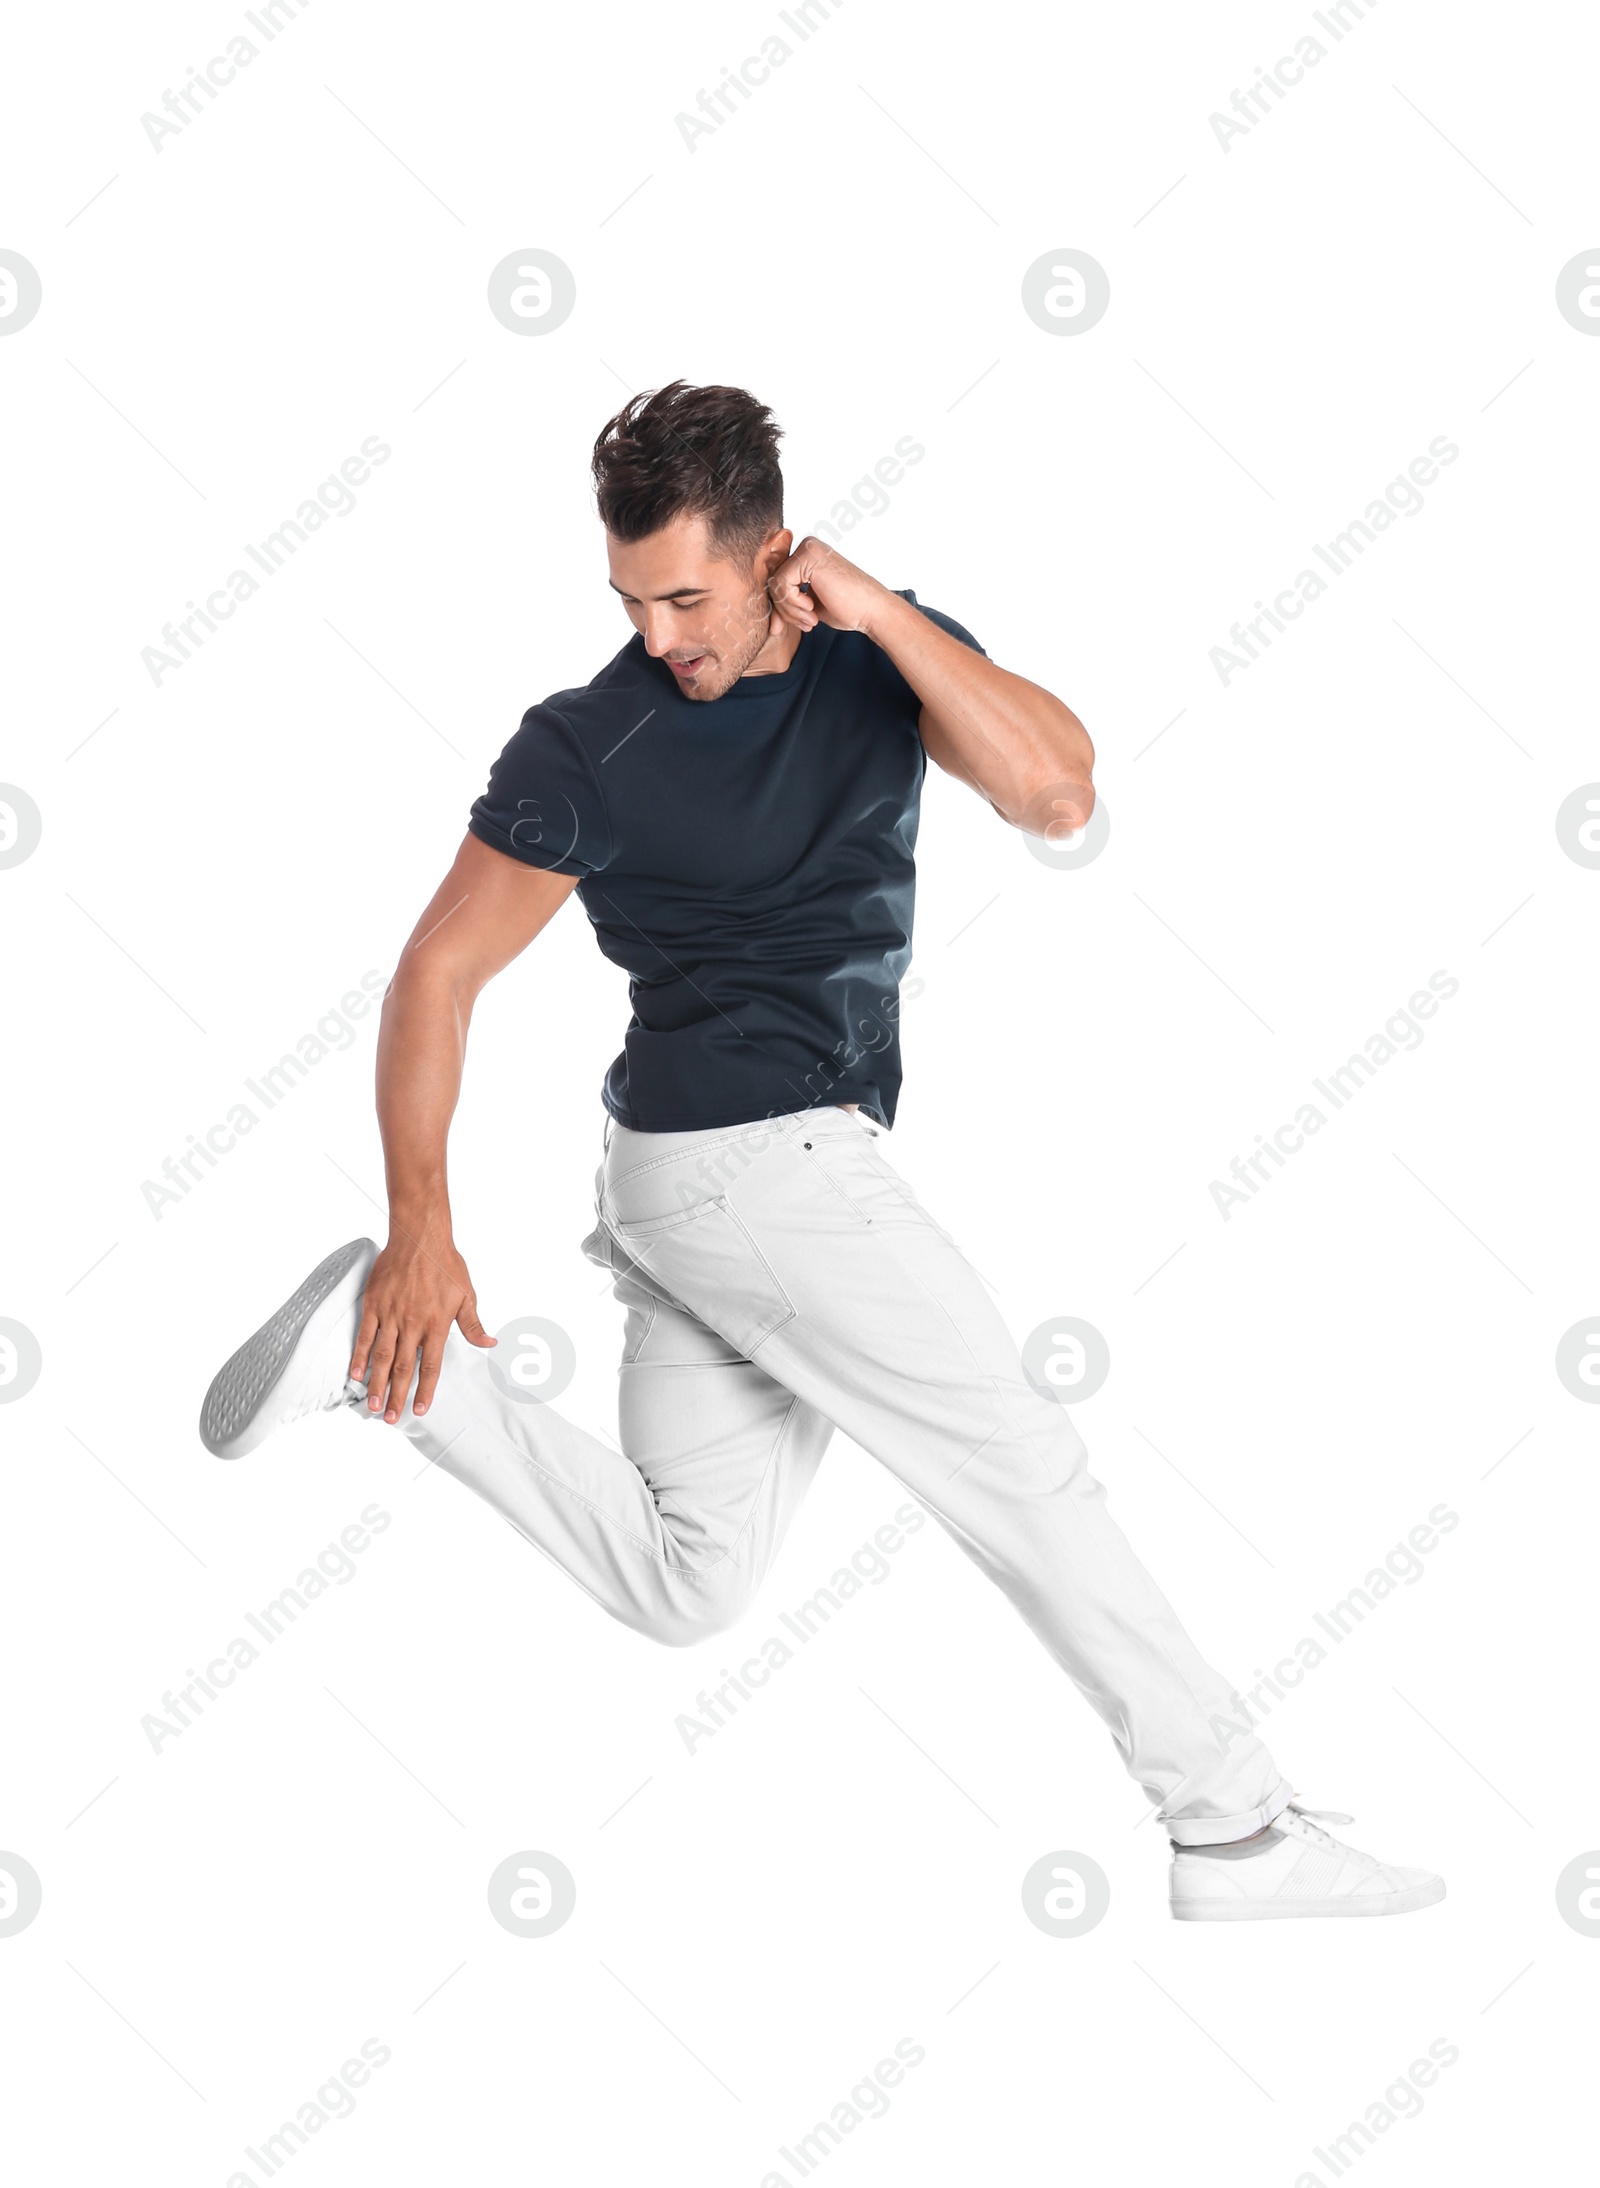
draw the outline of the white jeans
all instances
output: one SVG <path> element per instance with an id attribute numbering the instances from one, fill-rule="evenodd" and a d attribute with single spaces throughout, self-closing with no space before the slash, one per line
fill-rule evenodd
<path id="1" fill-rule="evenodd" d="M 434 1405 L 421 1420 L 403 1411 L 404 1434 L 424 1453 L 484 1498 L 612 1615 L 662 1643 L 689 1644 L 730 1627 L 747 1612 L 837 1426 L 880 1460 L 1001 1588 L 1107 1724 L 1130 1773 L 1147 1790 L 1173 1839 L 1194 1845 L 1244 1837 L 1273 1819 L 1292 1793 L 1255 1737 L 1211 1729 L 1232 1710 L 1229 1685 L 1204 1662 L 1111 1517 L 1068 1411 L 1035 1391 L 983 1283 L 881 1154 L 876 1131 L 840 1108 L 820 1108 L 710 1132 L 642 1134 L 609 1124 L 587 1257 L 610 1269 L 628 1317 L 620 1380 L 620 1453 L 544 1405 L 521 1402 L 497 1386 L 486 1353 L 451 1332 Z"/>

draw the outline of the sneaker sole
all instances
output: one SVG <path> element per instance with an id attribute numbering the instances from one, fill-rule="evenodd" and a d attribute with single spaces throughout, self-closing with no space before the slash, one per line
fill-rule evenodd
<path id="1" fill-rule="evenodd" d="M 364 1238 L 350 1242 L 325 1259 L 269 1319 L 230 1358 L 211 1381 L 198 1421 L 201 1440 L 215 1457 L 243 1457 L 252 1445 L 239 1443 L 263 1413 L 295 1349 L 320 1309 L 362 1260 L 376 1257 L 375 1243 Z"/>
<path id="2" fill-rule="evenodd" d="M 1385 1895 L 1352 1895 L 1314 1900 L 1200 1902 L 1187 1904 L 1171 1903 L 1172 1918 L 1182 1921 L 1235 1921 L 1343 1916 L 1382 1916 L 1403 1914 L 1437 1903 L 1445 1897 L 1444 1880 L 1437 1879 Z"/>

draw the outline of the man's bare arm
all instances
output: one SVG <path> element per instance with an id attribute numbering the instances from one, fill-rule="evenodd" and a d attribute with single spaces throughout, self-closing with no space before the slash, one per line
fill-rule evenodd
<path id="1" fill-rule="evenodd" d="M 893 607 L 871 631 L 923 702 L 918 725 L 928 758 L 978 791 L 1005 821 L 1029 834 L 1076 832 L 1087 824 L 1096 799 L 1092 779 L 1094 748 L 1081 720 L 1058 697 L 1022 676 L 1002 668 L 941 629 L 915 607 L 890 594 Z"/>
<path id="2" fill-rule="evenodd" d="M 474 1345 L 493 1345 L 478 1318 L 472 1281 L 453 1241 L 446 1159 L 448 1131 L 460 1092 L 468 1027 L 477 994 L 539 934 L 576 886 L 576 877 L 531 868 L 468 835 L 406 946 L 384 1001 L 377 1056 L 377 1110 L 385 1157 L 390 1236 L 368 1279 L 351 1376 L 369 1380 L 369 1408 L 396 1422 L 420 1351 L 421 1369 L 413 1412 L 425 1414 L 437 1384 L 446 1336 L 453 1321 Z"/>
<path id="3" fill-rule="evenodd" d="M 774 575 L 769 588 L 776 617 L 805 630 L 818 624 L 865 633 L 884 649 L 923 703 L 918 723 L 925 750 L 938 765 L 976 789 L 1007 822 L 1031 834 L 1056 835 L 1083 828 L 1094 808 L 1093 747 L 1080 719 L 1054 694 L 995 663 L 943 630 L 917 608 L 814 537 L 806 537 Z"/>

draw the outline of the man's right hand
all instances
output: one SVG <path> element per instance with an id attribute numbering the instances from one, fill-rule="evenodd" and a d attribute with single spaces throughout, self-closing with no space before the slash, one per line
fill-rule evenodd
<path id="1" fill-rule="evenodd" d="M 377 1104 L 390 1206 L 390 1239 L 370 1273 L 350 1375 L 369 1384 L 369 1410 L 397 1423 L 419 1354 L 421 1367 L 413 1412 L 426 1414 L 438 1383 L 446 1337 L 454 1322 L 470 1344 L 487 1348 L 496 1342 L 482 1329 L 470 1276 L 453 1243 L 446 1180 L 446 1142 L 460 1090 L 467 1033 L 474 1000 L 484 984 L 523 950 L 578 886 L 576 875 L 545 872 L 468 834 L 407 944 L 384 999 L 377 1058 Z"/>
<path id="2" fill-rule="evenodd" d="M 412 1411 L 417 1417 L 427 1413 L 438 1381 L 447 1333 L 454 1322 L 468 1342 L 485 1349 L 496 1345 L 479 1320 L 475 1293 L 465 1263 L 447 1236 L 431 1245 L 397 1227 L 370 1272 L 363 1300 L 362 1318 L 349 1372 L 356 1381 L 368 1381 L 368 1409 L 396 1424 L 420 1353 L 421 1370 Z"/>

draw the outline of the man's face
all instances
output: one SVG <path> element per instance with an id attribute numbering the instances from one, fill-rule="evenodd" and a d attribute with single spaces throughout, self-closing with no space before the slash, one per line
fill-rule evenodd
<path id="1" fill-rule="evenodd" d="M 651 655 L 667 663 L 684 695 L 695 700 L 716 700 L 749 670 L 768 643 L 772 616 L 766 581 L 790 553 L 791 535 L 786 529 L 771 534 L 751 564 L 742 567 L 713 555 L 705 518 L 684 514 L 641 541 L 627 545 L 606 534 L 610 580 Z"/>

